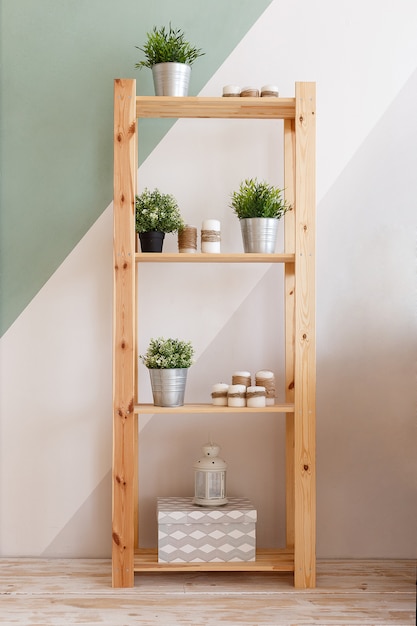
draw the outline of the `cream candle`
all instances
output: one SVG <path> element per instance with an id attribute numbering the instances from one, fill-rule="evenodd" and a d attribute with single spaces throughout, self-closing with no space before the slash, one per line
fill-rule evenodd
<path id="1" fill-rule="evenodd" d="M 240 95 L 241 88 L 239 86 L 235 85 L 225 85 L 223 88 L 223 97 L 239 97 Z"/>
<path id="2" fill-rule="evenodd" d="M 253 408 L 257 407 L 261 408 L 266 406 L 266 392 L 265 387 L 261 386 L 248 386 L 246 393 L 246 402 L 247 406 Z"/>
<path id="3" fill-rule="evenodd" d="M 240 97 L 259 97 L 259 90 L 256 88 L 252 86 L 246 86 L 242 88 L 240 93 Z"/>
<path id="4" fill-rule="evenodd" d="M 266 390 L 266 405 L 270 406 L 275 404 L 275 377 L 273 372 L 268 370 L 261 370 L 256 373 L 255 378 L 256 385 L 264 386 Z"/>
<path id="5" fill-rule="evenodd" d="M 212 404 L 218 406 L 228 406 L 228 393 L 229 385 L 224 383 L 217 383 L 212 386 L 212 390 L 211 394 L 212 400 Z"/>
<path id="6" fill-rule="evenodd" d="M 232 378 L 232 384 L 239 384 L 244 385 L 247 387 L 251 385 L 251 373 L 248 371 L 237 371 L 233 373 Z"/>
<path id="7" fill-rule="evenodd" d="M 263 85 L 261 89 L 261 97 L 277 97 L 279 96 L 278 87 L 275 85 Z"/>
<path id="8" fill-rule="evenodd" d="M 202 225 L 201 236 L 201 252 L 210 253 L 220 253 L 220 244 L 221 240 L 220 227 L 220 221 L 215 219 L 208 219 L 203 221 Z"/>
<path id="9" fill-rule="evenodd" d="M 228 391 L 228 406 L 233 407 L 246 407 L 246 385 L 234 384 L 236 385 L 230 385 Z"/>

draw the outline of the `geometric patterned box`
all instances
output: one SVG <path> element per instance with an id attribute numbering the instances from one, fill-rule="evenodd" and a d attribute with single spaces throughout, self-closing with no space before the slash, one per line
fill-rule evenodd
<path id="1" fill-rule="evenodd" d="M 158 562 L 167 563 L 255 561 L 256 539 L 256 525 L 257 513 L 250 501 L 245 498 L 230 498 L 227 504 L 217 507 L 204 507 L 193 504 L 191 497 L 158 497 L 157 502 L 158 542 Z"/>

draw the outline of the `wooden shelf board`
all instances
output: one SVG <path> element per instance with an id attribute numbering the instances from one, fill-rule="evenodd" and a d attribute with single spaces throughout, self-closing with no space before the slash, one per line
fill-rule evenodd
<path id="1" fill-rule="evenodd" d="M 158 558 L 157 549 L 140 549 L 135 551 L 134 560 L 134 572 L 171 571 L 226 571 L 235 572 L 239 571 L 290 572 L 294 572 L 294 559 L 292 551 L 284 549 L 278 550 L 256 550 L 256 560 L 247 562 L 195 563 L 158 563 Z"/>
<path id="2" fill-rule="evenodd" d="M 235 97 L 180 97 L 158 96 L 136 96 L 136 118 L 171 118 L 175 119 L 184 118 L 260 119 L 295 119 L 295 98 L 269 98 L 251 97 L 247 98 Z"/>
<path id="3" fill-rule="evenodd" d="M 144 253 L 140 252 L 135 254 L 135 258 L 136 262 L 159 263 L 250 263 L 295 263 L 295 254 L 289 253 L 272 254 L 252 253 L 211 253 Z"/>
<path id="4" fill-rule="evenodd" d="M 278 404 L 261 408 L 241 407 L 216 406 L 212 404 L 187 404 L 177 407 L 162 407 L 151 404 L 140 404 L 134 406 L 134 412 L 142 414 L 163 414 L 176 413 L 180 414 L 193 413 L 208 413 L 213 414 L 218 413 L 223 414 L 240 413 L 294 413 L 294 404 L 290 403 Z"/>

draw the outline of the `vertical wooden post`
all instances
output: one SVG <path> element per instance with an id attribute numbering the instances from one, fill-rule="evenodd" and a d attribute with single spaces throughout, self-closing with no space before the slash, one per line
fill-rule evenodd
<path id="1" fill-rule="evenodd" d="M 136 81 L 131 79 L 116 79 L 114 87 L 114 278 L 113 335 L 114 368 L 113 375 L 113 453 L 112 536 L 112 583 L 114 587 L 131 587 L 134 583 L 134 505 L 135 451 L 134 447 L 135 437 L 134 397 L 135 381 L 134 359 L 135 341 L 135 299 L 134 295 L 135 269 L 135 201 L 137 170 L 136 109 Z"/>
<path id="2" fill-rule="evenodd" d="M 292 210 L 285 213 L 285 238 L 284 245 L 286 253 L 295 253 L 295 229 L 296 217 L 295 194 L 295 128 L 294 119 L 284 120 L 284 177 L 285 199 L 292 206 Z M 294 351 L 295 329 L 295 264 L 286 263 L 285 268 L 284 282 L 285 304 L 285 389 L 286 402 L 294 403 Z M 288 413 L 286 417 L 286 548 L 294 548 L 294 535 L 295 523 L 294 519 L 295 509 L 294 464 L 294 413 Z"/>
<path id="3" fill-rule="evenodd" d="M 294 432 L 295 484 L 295 588 L 311 588 L 315 586 L 316 572 L 316 503 L 315 411 L 315 275 L 315 83 L 296 83 L 295 145 L 296 177 L 295 182 L 296 206 L 295 259 L 297 278 L 295 288 L 296 307 L 295 340 Z"/>

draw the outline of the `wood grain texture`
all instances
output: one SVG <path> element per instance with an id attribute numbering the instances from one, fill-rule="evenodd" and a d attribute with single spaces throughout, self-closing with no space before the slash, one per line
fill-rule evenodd
<path id="1" fill-rule="evenodd" d="M 156 254 L 152 253 L 136 253 L 136 261 L 142 263 L 294 263 L 295 258 L 295 254 L 272 254 L 250 253 L 231 253 L 227 254 L 221 253 L 160 253 Z"/>
<path id="2" fill-rule="evenodd" d="M 135 413 L 146 414 L 195 414 L 209 413 L 210 414 L 230 414 L 234 413 L 243 414 L 251 413 L 259 415 L 266 413 L 284 413 L 293 412 L 294 408 L 294 404 L 277 404 L 273 406 L 268 406 L 260 408 L 244 407 L 229 407 L 215 406 L 211 404 L 187 404 L 177 407 L 160 407 L 153 404 L 141 404 L 135 405 L 134 409 Z"/>
<path id="3" fill-rule="evenodd" d="M 287 403 L 294 403 L 295 358 L 295 264 L 286 264 L 284 271 L 285 350 L 285 399 Z M 285 214 L 284 219 L 285 228 L 284 233 L 284 245 L 285 253 L 295 255 L 295 221 L 296 217 L 295 206 L 295 124 L 293 119 L 284 121 L 284 179 L 285 199 L 293 208 Z M 295 497 L 294 420 L 294 413 L 290 412 L 286 418 L 286 442 L 285 446 L 286 462 L 286 542 L 287 548 L 294 547 L 295 539 Z"/>
<path id="4" fill-rule="evenodd" d="M 113 503 L 112 528 L 113 586 L 133 586 L 134 517 L 135 483 L 135 418 L 133 409 L 135 385 L 135 300 L 134 296 L 135 280 L 135 201 L 137 166 L 137 158 L 135 92 L 135 80 L 116 80 L 114 87 L 114 259 L 113 362 Z"/>
<path id="5" fill-rule="evenodd" d="M 293 588 L 293 575 L 289 573 L 251 573 L 181 572 L 172 574 L 156 573 L 137 575 L 133 589 L 111 589 L 111 563 L 109 559 L 94 560 L 44 559 L 1 559 L 0 564 L 0 619 L 5 626 L 65 626 L 79 624 L 94 626 L 204 626 L 229 626 L 237 624 L 255 626 L 344 626 L 410 626 L 415 624 L 415 561 L 362 560 L 348 561 L 317 561 L 317 589 L 297 590 Z"/>
<path id="6" fill-rule="evenodd" d="M 315 366 L 315 83 L 296 83 L 295 152 L 295 210 L 296 214 L 295 237 L 295 270 L 296 274 L 295 295 L 296 318 L 295 323 L 295 363 L 294 410 L 295 502 L 295 585 L 299 588 L 313 588 L 315 584 L 316 496 L 315 423 L 315 389 L 316 385 Z"/>
<path id="7" fill-rule="evenodd" d="M 268 98 L 250 97 L 246 98 L 198 97 L 139 96 L 136 99 L 136 113 L 138 118 L 223 118 L 241 119 L 246 118 L 271 119 L 283 119 L 294 118 L 295 110 L 295 98 Z"/>

